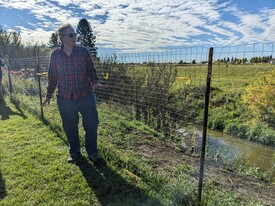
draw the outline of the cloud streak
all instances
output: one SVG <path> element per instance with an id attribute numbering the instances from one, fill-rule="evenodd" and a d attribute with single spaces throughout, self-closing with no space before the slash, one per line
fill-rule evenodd
<path id="1" fill-rule="evenodd" d="M 4 8 L 29 12 L 35 17 L 37 23 L 30 22 L 28 23 L 32 28 L 18 24 L 17 26 L 21 29 L 23 39 L 47 43 L 52 32 L 56 31 L 58 27 L 61 23 L 69 22 L 76 27 L 80 18 L 85 18 L 91 23 L 94 33 L 97 38 L 97 45 L 98 47 L 107 45 L 116 49 L 136 51 L 155 49 L 166 47 L 199 45 L 200 44 L 219 46 L 275 41 L 275 24 L 275 8 L 263 8 L 256 11 L 248 11 L 229 1 L 222 3 L 217 0 L 198 0 L 194 1 L 186 0 L 172 0 L 168 2 L 161 2 L 158 0 L 136 0 L 132 1 L 128 0 L 96 0 L 92 1 L 78 0 L 73 1 L 65 0 L 55 0 L 50 1 L 42 0 L 35 1 L 19 0 L 1 1 L 0 9 Z M 0 23 L 6 22 L 0 19 Z"/>

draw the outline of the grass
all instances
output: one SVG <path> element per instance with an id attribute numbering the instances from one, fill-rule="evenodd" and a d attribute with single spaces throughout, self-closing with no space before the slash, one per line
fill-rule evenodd
<path id="1" fill-rule="evenodd" d="M 194 175 L 194 169 L 190 166 L 182 166 L 166 173 L 162 171 L 156 171 L 154 167 L 157 163 L 136 153 L 135 149 L 141 144 L 151 144 L 155 141 L 162 141 L 165 136 L 142 123 L 135 120 L 131 114 L 125 114 L 125 108 L 99 101 L 99 115 L 100 120 L 99 131 L 99 146 L 103 160 L 101 166 L 95 167 L 88 159 L 83 150 L 84 158 L 82 163 L 78 165 L 67 164 L 66 160 L 68 155 L 65 135 L 62 129 L 60 117 L 56 105 L 57 100 L 53 99 L 51 105 L 44 109 L 45 121 L 39 119 L 40 108 L 37 96 L 28 90 L 28 80 L 21 85 L 16 83 L 17 89 L 26 88 L 27 93 L 19 92 L 14 95 L 14 101 L 1 104 L 0 109 L 2 117 L 0 131 L 1 136 L 0 141 L 6 147 L 1 147 L 0 160 L 0 192 L 1 196 L 0 205 L 197 205 L 196 196 L 197 181 L 192 180 L 190 174 Z M 233 193 L 221 188 L 216 188 L 211 184 L 205 184 L 203 205 L 223 205 L 224 201 L 231 205 L 266 205 L 261 201 L 256 203 L 239 198 Z M 83 147 L 83 130 L 80 131 L 82 149 Z"/>
<path id="2" fill-rule="evenodd" d="M 5 120 L 1 120 L 1 144 L 6 146 L 2 148 L 1 155 L 1 172 L 3 177 L 2 182 L 4 182 L 4 188 L 1 186 L 2 191 L 4 191 L 1 195 L 1 205 L 38 205 L 46 202 L 49 205 L 53 205 L 58 202 L 61 205 L 67 202 L 75 203 L 78 189 L 84 190 L 82 198 L 94 203 L 98 200 L 88 196 L 91 192 L 84 178 L 79 175 L 78 168 L 73 165 L 64 164 L 66 157 L 66 148 L 54 132 L 50 130 L 40 121 L 32 116 L 24 113 L 23 116 L 10 113 Z M 16 109 L 9 104 L 5 106 L 15 113 Z M 86 197 L 83 195 L 87 193 Z"/>
<path id="3" fill-rule="evenodd" d="M 28 113 L 19 113 L 11 103 L 4 106 L 9 111 L 1 123 L 0 134 L 1 132 L 1 144 L 6 146 L 1 148 L 1 198 L 0 205 L 100 205 L 117 205 L 118 202 L 122 204 L 135 203 L 146 200 L 147 201 L 157 202 L 145 192 L 151 190 L 151 186 L 139 179 L 137 180 L 130 175 L 131 173 L 125 168 L 119 170 L 113 161 L 103 162 L 100 167 L 94 167 L 92 163 L 88 161 L 86 156 L 81 165 L 66 164 L 67 152 L 67 147 L 63 140 L 53 131 L 39 120 Z M 110 150 L 112 149 L 111 145 L 104 146 Z"/>
<path id="4" fill-rule="evenodd" d="M 194 169 L 189 166 L 182 166 L 172 171 L 168 175 L 160 171 L 156 172 L 153 168 L 154 164 L 150 159 L 142 158 L 135 152 L 134 148 L 141 143 L 149 144 L 153 141 L 159 141 L 163 136 L 145 125 L 135 120 L 129 115 L 121 115 L 121 109 L 103 103 L 99 103 L 99 112 L 101 123 L 99 127 L 99 146 L 103 160 L 99 166 L 94 166 L 87 158 L 85 151 L 83 161 L 77 165 L 66 163 L 68 153 L 66 142 L 58 117 L 54 100 L 51 105 L 45 111 L 46 121 L 42 121 L 35 116 L 31 109 L 26 111 L 26 104 L 12 103 L 1 104 L 1 125 L 0 130 L 1 136 L 0 140 L 2 144 L 0 156 L 0 192 L 0 205 L 117 205 L 197 205 L 196 198 L 196 182 L 191 181 L 188 174 L 194 174 Z M 234 193 L 228 193 L 226 190 L 205 186 L 206 195 L 203 205 L 210 205 L 214 202 L 221 206 L 223 201 L 231 199 L 228 205 L 247 205 L 247 202 L 236 197 Z M 32 104 L 26 96 L 23 101 Z M 83 130 L 81 130 L 81 138 L 83 147 Z"/>
<path id="5" fill-rule="evenodd" d="M 231 89 L 232 91 L 236 91 L 236 89 L 241 89 L 245 86 L 253 81 L 257 77 L 258 73 L 266 71 L 275 69 L 275 65 L 269 64 L 226 64 L 222 63 L 218 64 L 213 64 L 212 71 L 211 86 L 221 88 Z M 173 90 L 179 89 L 183 87 L 187 84 L 188 79 L 192 80 L 191 81 L 191 85 L 198 86 L 206 86 L 206 80 L 208 65 L 204 64 L 190 64 L 184 65 L 176 64 L 172 67 L 177 70 L 177 76 L 178 78 L 174 84 Z M 143 65 L 136 65 L 129 69 L 129 75 L 144 75 L 147 67 Z M 139 72 L 131 72 L 134 70 Z"/>

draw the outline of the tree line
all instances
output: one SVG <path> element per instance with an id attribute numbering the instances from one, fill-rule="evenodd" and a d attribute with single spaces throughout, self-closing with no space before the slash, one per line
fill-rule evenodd
<path id="1" fill-rule="evenodd" d="M 246 58 L 237 58 L 231 57 L 231 60 L 229 57 L 225 58 L 225 57 L 222 59 L 217 59 L 216 62 L 217 63 L 221 62 L 224 63 L 242 64 L 249 63 L 247 62 L 254 63 L 268 63 L 273 59 L 272 56 L 272 55 L 268 56 L 263 56 L 253 57 L 249 60 Z"/>
<path id="2" fill-rule="evenodd" d="M 5 55 L 9 55 L 10 58 L 24 57 L 28 57 L 35 56 L 39 48 L 41 54 L 48 54 L 50 50 L 45 44 L 41 44 L 37 43 L 33 44 L 29 43 L 26 44 L 22 43 L 22 40 L 20 30 L 9 30 L 9 31 L 0 26 L 0 56 L 1 58 L 5 56 Z"/>
<path id="3" fill-rule="evenodd" d="M 268 56 L 264 56 L 262 57 L 260 56 L 258 57 L 254 57 L 249 60 L 246 58 L 238 58 L 234 57 L 228 58 L 230 57 L 224 58 L 226 57 L 219 59 L 215 60 L 216 65 L 217 64 L 222 63 L 241 64 L 244 64 L 249 62 L 252 63 L 268 63 L 273 60 L 272 55 Z M 181 60 L 177 63 L 180 64 L 197 64 L 196 61 L 197 60 L 193 60 L 192 62 L 185 62 L 182 60 Z M 207 63 L 207 61 L 202 61 L 201 64 L 203 64 Z"/>

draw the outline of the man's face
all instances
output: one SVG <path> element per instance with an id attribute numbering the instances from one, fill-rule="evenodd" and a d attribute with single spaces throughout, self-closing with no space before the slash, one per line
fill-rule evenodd
<path id="1" fill-rule="evenodd" d="M 67 46 L 72 47 L 76 45 L 76 34 L 73 28 L 67 28 L 63 33 L 61 39 L 61 40 L 65 46 Z"/>

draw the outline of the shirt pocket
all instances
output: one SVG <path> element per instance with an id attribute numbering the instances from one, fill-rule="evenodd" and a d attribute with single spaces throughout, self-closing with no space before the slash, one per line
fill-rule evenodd
<path id="1" fill-rule="evenodd" d="M 75 59 L 75 63 L 76 69 L 77 70 L 81 72 L 86 72 L 86 63 L 85 58 L 81 57 L 79 57 Z"/>
<path id="2" fill-rule="evenodd" d="M 65 66 L 63 61 L 56 61 L 56 67 L 58 71 L 62 71 L 63 70 Z"/>
<path id="3" fill-rule="evenodd" d="M 58 75 L 58 79 L 61 80 L 65 79 L 64 78 L 65 70 L 65 66 L 63 61 L 56 61 L 56 65 L 55 63 L 56 67 L 56 70 Z"/>

